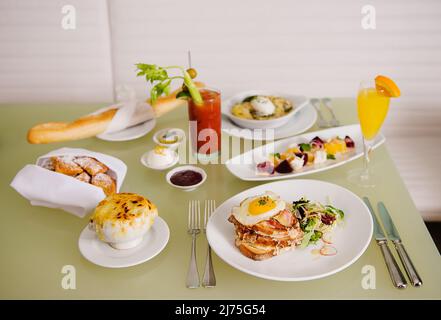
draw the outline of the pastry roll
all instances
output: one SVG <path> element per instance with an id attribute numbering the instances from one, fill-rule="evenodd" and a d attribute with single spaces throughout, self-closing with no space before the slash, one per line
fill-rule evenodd
<path id="1" fill-rule="evenodd" d="M 90 183 L 91 179 L 91 177 L 86 172 L 82 172 L 82 173 L 74 177 L 77 179 L 83 182 Z"/>
<path id="2" fill-rule="evenodd" d="M 86 171 L 89 175 L 94 176 L 100 173 L 104 173 L 108 171 L 108 167 L 106 166 L 102 163 L 93 158 L 89 157 L 78 157 L 73 161 Z"/>
<path id="3" fill-rule="evenodd" d="M 116 189 L 115 181 L 108 175 L 104 173 L 98 173 L 98 174 L 92 177 L 91 183 L 94 185 L 102 188 L 104 192 L 107 196 L 111 195 L 115 193 Z"/>
<path id="4" fill-rule="evenodd" d="M 83 172 L 83 170 L 78 164 L 74 162 L 72 157 L 62 156 L 60 157 L 52 157 L 52 162 L 54 169 L 56 172 L 65 174 L 71 176 L 75 176 Z"/>

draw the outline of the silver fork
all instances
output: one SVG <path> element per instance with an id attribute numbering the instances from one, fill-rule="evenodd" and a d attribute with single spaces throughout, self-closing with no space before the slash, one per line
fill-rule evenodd
<path id="1" fill-rule="evenodd" d="M 320 108 L 321 107 L 320 102 L 320 100 L 316 98 L 312 98 L 314 99 L 310 99 L 311 104 L 313 105 L 317 112 L 318 116 L 317 126 L 320 128 L 325 128 L 330 127 L 330 126 L 326 120 L 324 118 Z"/>
<path id="2" fill-rule="evenodd" d="M 192 200 L 189 202 L 188 223 L 188 232 L 192 237 L 192 242 L 191 255 L 189 267 L 187 275 L 186 286 L 188 288 L 198 288 L 200 285 L 199 275 L 197 267 L 196 256 L 196 237 L 200 232 L 200 202 L 196 200 Z"/>
<path id="3" fill-rule="evenodd" d="M 336 117 L 331 103 L 331 99 L 329 98 L 322 98 L 321 100 L 323 104 L 324 104 L 331 114 L 332 118 L 330 121 L 330 125 L 333 127 L 335 127 L 340 126 L 340 122 L 338 121 Z"/>
<path id="4" fill-rule="evenodd" d="M 215 287 L 216 285 L 216 280 L 213 266 L 212 261 L 211 248 L 209 244 L 208 244 L 206 261 L 203 279 L 202 283 L 203 287 Z M 205 234 L 208 221 L 216 206 L 215 200 L 205 200 L 204 219 L 204 226 L 203 230 Z"/>

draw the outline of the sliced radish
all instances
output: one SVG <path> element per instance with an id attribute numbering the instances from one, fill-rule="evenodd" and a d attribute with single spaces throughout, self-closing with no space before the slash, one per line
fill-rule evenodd
<path id="1" fill-rule="evenodd" d="M 333 243 L 332 240 L 332 234 L 330 233 L 324 233 L 322 237 L 322 241 L 327 244 L 331 244 Z"/>
<path id="2" fill-rule="evenodd" d="M 320 254 L 324 256 L 333 256 L 337 254 L 337 249 L 335 247 L 327 245 L 324 245 L 320 250 Z"/>

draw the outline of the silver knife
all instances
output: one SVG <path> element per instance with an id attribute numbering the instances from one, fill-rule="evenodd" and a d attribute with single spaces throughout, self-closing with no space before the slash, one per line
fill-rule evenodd
<path id="1" fill-rule="evenodd" d="M 374 223 L 374 235 L 375 239 L 381 250 L 388 270 L 390 276 L 395 287 L 399 289 L 403 289 L 407 287 L 407 282 L 388 246 L 387 239 L 382 228 L 377 219 L 370 202 L 368 198 L 364 196 L 363 200 L 368 207 L 372 216 Z"/>
<path id="2" fill-rule="evenodd" d="M 378 209 L 380 213 L 380 216 L 384 226 L 389 239 L 393 242 L 396 250 L 404 267 L 409 278 L 413 286 L 418 287 L 422 285 L 422 281 L 413 264 L 405 249 L 404 245 L 402 243 L 401 238 L 392 220 L 390 215 L 383 202 L 378 202 Z"/>

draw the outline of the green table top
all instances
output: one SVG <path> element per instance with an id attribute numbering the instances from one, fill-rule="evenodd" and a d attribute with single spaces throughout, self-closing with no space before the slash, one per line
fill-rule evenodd
<path id="1" fill-rule="evenodd" d="M 142 154 L 153 147 L 152 133 L 137 140 L 125 142 L 106 142 L 94 138 L 79 141 L 46 145 L 29 145 L 25 139 L 28 128 L 37 123 L 55 120 L 68 121 L 96 109 L 97 105 L 2 105 L 0 122 L 1 178 L 0 195 L 1 211 L 0 237 L 2 262 L 0 266 L 0 299 L 51 299 L 251 299 L 441 299 L 441 258 L 398 173 L 385 145 L 374 151 L 372 164 L 380 179 L 375 189 L 361 189 L 351 186 L 346 180 L 346 170 L 361 166 L 362 162 L 358 160 L 338 168 L 304 177 L 332 182 L 347 188 L 361 196 L 368 195 L 373 203 L 383 200 L 389 209 L 408 251 L 424 282 L 423 287 L 400 290 L 393 288 L 379 249 L 374 240 L 359 260 L 346 269 L 336 274 L 322 279 L 303 282 L 279 282 L 260 279 L 238 271 L 213 255 L 217 284 L 215 288 L 186 289 L 185 284 L 191 242 L 186 230 L 188 200 L 193 199 L 216 199 L 218 204 L 239 192 L 259 184 L 259 182 L 244 182 L 235 177 L 222 165 L 205 166 L 208 176 L 206 183 L 194 192 L 183 192 L 168 185 L 165 180 L 165 172 L 154 171 L 143 167 L 139 159 Z M 8 185 L 14 176 L 25 164 L 34 163 L 37 156 L 64 146 L 84 148 L 116 156 L 127 164 L 128 172 L 121 191 L 140 193 L 152 200 L 159 207 L 159 213 L 169 225 L 171 234 L 169 242 L 164 251 L 152 260 L 134 267 L 119 269 L 109 269 L 94 265 L 82 257 L 78 248 L 78 237 L 88 221 L 59 210 L 32 206 Z M 354 99 L 335 99 L 336 115 L 345 124 L 354 123 L 357 119 Z M 187 128 L 185 107 L 159 119 L 155 130 L 167 127 Z M 61 283 L 63 276 L 62 269 L 64 265 L 73 265 L 76 270 L 76 290 L 63 290 Z M 362 288 L 362 267 L 370 264 L 376 269 L 376 288 L 367 290 Z M 207 245 L 204 236 L 199 236 L 197 254 L 199 269 L 203 270 Z"/>

